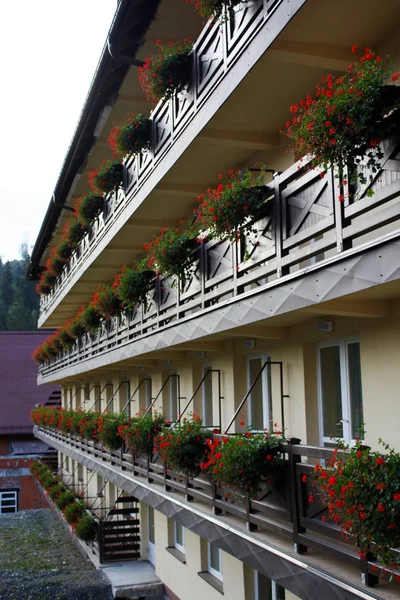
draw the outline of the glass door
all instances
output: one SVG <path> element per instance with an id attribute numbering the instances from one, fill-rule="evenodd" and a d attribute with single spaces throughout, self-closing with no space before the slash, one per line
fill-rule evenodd
<path id="1" fill-rule="evenodd" d="M 248 425 L 254 430 L 272 429 L 273 425 L 271 393 L 271 367 L 268 365 L 261 371 L 266 362 L 270 362 L 270 357 L 266 355 L 255 356 L 248 357 L 247 362 L 247 381 L 248 391 L 254 383 L 254 385 L 248 399 Z"/>

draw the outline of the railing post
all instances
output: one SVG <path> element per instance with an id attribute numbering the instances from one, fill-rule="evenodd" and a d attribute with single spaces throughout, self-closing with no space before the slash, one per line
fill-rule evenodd
<path id="1" fill-rule="evenodd" d="M 169 492 L 172 490 L 171 486 L 168 485 L 167 482 L 170 478 L 168 475 L 168 471 L 166 463 L 164 466 L 164 487 L 165 491 Z"/>
<path id="2" fill-rule="evenodd" d="M 245 503 L 246 515 L 246 527 L 249 532 L 257 531 L 257 525 L 256 525 L 250 521 L 250 517 L 253 512 L 253 510 L 251 506 L 251 500 L 249 496 L 246 499 Z"/>
<path id="3" fill-rule="evenodd" d="M 223 511 L 222 510 L 222 509 L 216 506 L 216 502 L 217 500 L 221 500 L 221 498 L 220 494 L 218 494 L 217 490 L 217 486 L 214 480 L 213 480 L 211 485 L 212 493 L 212 506 L 213 514 L 216 515 L 221 515 Z"/>
<path id="4" fill-rule="evenodd" d="M 379 577 L 368 572 L 368 561 L 375 559 L 374 555 L 368 550 L 360 557 L 361 579 L 362 583 L 367 586 L 372 587 L 379 583 Z"/>
<path id="5" fill-rule="evenodd" d="M 148 483 L 153 483 L 153 479 L 150 476 L 150 456 L 147 456 L 147 477 Z"/>
<path id="6" fill-rule="evenodd" d="M 283 230 L 282 207 L 282 199 L 280 185 L 280 178 L 278 173 L 274 173 L 274 196 L 273 219 L 273 238 L 275 243 L 276 261 L 276 273 L 278 278 L 279 278 L 288 273 L 288 268 L 282 266 L 283 250 Z"/>
<path id="7" fill-rule="evenodd" d="M 289 461 L 289 479 L 290 501 L 290 510 L 293 527 L 293 540 L 295 553 L 302 554 L 307 553 L 307 547 L 299 542 L 299 534 L 306 531 L 304 527 L 300 525 L 300 506 L 302 492 L 300 482 L 297 473 L 296 465 L 301 462 L 301 456 L 293 454 L 293 445 L 299 445 L 301 440 L 297 438 L 292 438 L 287 442 Z"/>
<path id="8" fill-rule="evenodd" d="M 193 488 L 193 484 L 189 482 L 189 477 L 190 476 L 186 475 L 186 501 L 189 502 L 193 502 L 194 500 L 194 498 L 191 494 L 190 496 L 189 489 L 192 488 Z"/>

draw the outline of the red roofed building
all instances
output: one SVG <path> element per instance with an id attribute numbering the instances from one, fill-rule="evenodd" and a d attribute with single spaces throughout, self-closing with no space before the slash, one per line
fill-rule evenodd
<path id="1" fill-rule="evenodd" d="M 59 386 L 53 385 L 37 387 L 37 369 L 31 357 L 32 352 L 49 334 L 45 332 L 0 332 L 0 513 L 15 512 L 19 510 L 38 508 L 43 507 L 43 500 L 33 481 L 29 468 L 36 457 L 45 455 L 48 451 L 47 445 L 33 437 L 32 424 L 30 418 L 30 411 L 36 404 L 57 403 L 60 395 Z"/>

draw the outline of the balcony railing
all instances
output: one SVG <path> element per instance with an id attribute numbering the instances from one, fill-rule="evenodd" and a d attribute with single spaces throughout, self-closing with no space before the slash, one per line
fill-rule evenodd
<path id="1" fill-rule="evenodd" d="M 213 240 L 200 244 L 193 274 L 186 282 L 178 282 L 161 278 L 155 279 L 148 303 L 103 324 L 97 336 L 87 334 L 78 341 L 72 350 L 41 366 L 40 373 L 45 376 L 124 345 L 186 319 L 224 305 L 255 289 L 260 290 L 264 286 L 272 287 L 283 282 L 289 277 L 305 275 L 310 267 L 341 259 L 344 255 L 365 249 L 368 245 L 380 242 L 391 226 L 391 237 L 400 234 L 400 137 L 397 133 L 382 143 L 384 157 L 380 171 L 374 175 L 374 181 L 368 186 L 354 190 L 354 194 L 343 202 L 339 202 L 340 188 L 334 171 L 311 170 L 309 161 L 303 160 L 281 174 L 277 174 L 267 188 L 267 202 L 265 212 L 254 224 L 253 233 L 236 243 Z M 372 197 L 367 196 L 372 189 Z"/>
<path id="2" fill-rule="evenodd" d="M 225 515 L 233 515 L 246 524 L 247 530 L 254 532 L 271 532 L 291 540 L 297 553 L 305 553 L 310 549 L 314 553 L 327 555 L 361 571 L 364 583 L 372 585 L 377 583 L 376 573 L 378 569 L 382 580 L 389 580 L 393 575 L 379 566 L 373 561 L 362 558 L 349 544 L 344 543 L 340 528 L 329 521 L 327 510 L 321 503 L 312 485 L 313 466 L 309 462 L 329 460 L 334 457 L 334 450 L 324 448 L 301 445 L 295 438 L 281 446 L 285 462 L 280 481 L 267 485 L 252 499 L 248 501 L 240 500 L 231 490 L 221 488 L 205 476 L 201 475 L 195 478 L 191 478 L 165 468 L 156 456 L 152 461 L 134 456 L 124 448 L 117 452 L 106 450 L 101 443 L 83 440 L 70 434 L 66 434 L 50 429 L 39 427 L 37 432 L 45 435 L 49 443 L 57 441 L 79 452 L 100 460 L 102 464 L 107 463 L 129 475 L 146 482 L 155 494 L 160 487 L 165 491 L 177 493 L 186 499 L 188 511 L 191 505 L 212 507 L 213 512 L 222 522 Z M 309 502 L 310 493 L 313 501 Z"/>
<path id="3" fill-rule="evenodd" d="M 176 97 L 167 101 L 160 101 L 151 115 L 152 125 L 152 150 L 126 161 L 124 168 L 124 187 L 117 193 L 110 194 L 105 200 L 105 208 L 75 252 L 50 294 L 41 296 L 40 311 L 42 315 L 49 311 L 57 298 L 62 294 L 65 287 L 92 251 L 101 241 L 119 217 L 131 203 L 139 191 L 168 152 L 201 109 L 214 90 L 228 74 L 239 57 L 247 48 L 256 35 L 270 18 L 272 14 L 281 4 L 286 4 L 281 0 L 249 0 L 245 7 L 241 7 L 237 12 L 234 19 L 221 23 L 216 23 L 211 27 L 207 24 L 194 45 L 193 54 L 193 75 L 191 85 Z"/>

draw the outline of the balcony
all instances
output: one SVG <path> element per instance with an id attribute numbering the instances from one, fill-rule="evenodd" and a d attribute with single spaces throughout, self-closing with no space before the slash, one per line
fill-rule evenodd
<path id="1" fill-rule="evenodd" d="M 234 244 L 227 241 L 210 240 L 200 244 L 194 273 L 190 280 L 181 283 L 160 278 L 154 280 L 148 303 L 117 319 L 104 322 L 98 336 L 84 335 L 72 350 L 40 366 L 40 379 L 43 383 L 178 344 L 223 332 L 243 324 L 258 323 L 280 315 L 398 279 L 399 254 L 397 248 L 400 214 L 400 138 L 397 132 L 383 142 L 384 157 L 381 170 L 375 174 L 373 184 L 357 189 L 350 200 L 339 202 L 339 188 L 335 173 L 310 169 L 308 160 L 304 159 L 281 174 L 277 174 L 266 188 L 267 202 L 265 212 L 254 224 L 253 233 Z"/>
<path id="2" fill-rule="evenodd" d="M 229 494 L 229 490 L 219 488 L 204 476 L 189 478 L 168 469 L 154 456 L 153 462 L 132 455 L 124 449 L 117 452 L 106 451 L 101 444 L 49 429 L 35 427 L 35 435 L 53 446 L 59 451 L 86 466 L 140 501 L 153 507 L 235 556 L 249 563 L 269 576 L 285 572 L 285 587 L 304 598 L 315 598 L 310 591 L 316 584 L 320 598 L 398 598 L 398 587 L 394 580 L 389 584 L 390 574 L 382 570 L 378 595 L 368 593 L 366 587 L 362 592 L 359 586 L 359 572 L 367 585 L 377 584 L 377 566 L 373 561 L 363 559 L 342 539 L 339 528 L 330 524 L 325 518 L 325 509 L 314 494 L 314 502 L 307 500 L 312 490 L 310 482 L 314 461 L 332 458 L 334 450 L 300 445 L 298 440 L 292 440 L 281 447 L 285 462 L 282 478 L 275 486 L 268 485 L 252 500 L 245 502 Z M 331 573 L 340 573 L 340 579 L 333 574 L 326 576 L 326 569 Z M 303 577 L 308 581 L 306 586 Z"/>

